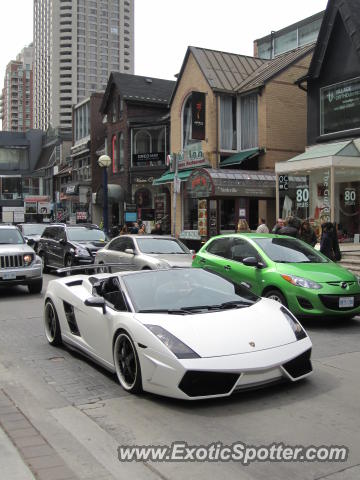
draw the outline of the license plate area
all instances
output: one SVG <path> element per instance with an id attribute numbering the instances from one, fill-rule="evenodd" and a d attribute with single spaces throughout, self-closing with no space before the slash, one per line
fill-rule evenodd
<path id="1" fill-rule="evenodd" d="M 340 297 L 339 300 L 339 308 L 353 308 L 354 306 L 354 297 Z"/>
<path id="2" fill-rule="evenodd" d="M 4 272 L 2 276 L 3 280 L 11 280 L 16 279 L 16 273 L 14 272 Z"/>

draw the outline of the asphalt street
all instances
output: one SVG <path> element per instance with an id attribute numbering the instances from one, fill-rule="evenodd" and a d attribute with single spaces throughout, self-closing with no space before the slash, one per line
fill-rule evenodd
<path id="1" fill-rule="evenodd" d="M 313 357 L 314 373 L 308 380 L 294 384 L 285 384 L 235 395 L 227 399 L 197 402 L 181 402 L 146 394 L 137 397 L 125 393 L 118 384 L 115 377 L 76 353 L 65 348 L 55 348 L 48 345 L 44 336 L 42 318 L 43 298 L 47 282 L 54 276 L 45 274 L 45 283 L 42 295 L 30 295 L 24 287 L 0 290 L 0 421 L 3 425 L 1 413 L 9 415 L 18 423 L 17 433 L 25 426 L 33 429 L 32 437 L 43 447 L 38 449 L 35 462 L 33 451 L 19 449 L 21 457 L 33 473 L 35 468 L 49 468 L 46 479 L 63 479 L 106 480 L 131 477 L 137 479 L 206 479 L 211 478 L 273 480 L 353 480 L 360 477 L 360 368 L 360 318 L 349 321 L 311 320 L 303 322 L 313 341 Z M 170 445 L 176 441 L 184 441 L 191 445 L 208 445 L 217 441 L 229 446 L 237 441 L 253 446 L 270 445 L 276 443 L 295 446 L 345 445 L 350 450 L 347 462 L 255 462 L 245 467 L 239 462 L 137 462 L 120 463 L 117 458 L 117 447 L 127 445 Z M 2 439 L 0 435 L 0 458 L 14 453 L 8 444 L 8 450 L 1 449 Z M 14 444 L 13 435 L 4 427 Z"/>

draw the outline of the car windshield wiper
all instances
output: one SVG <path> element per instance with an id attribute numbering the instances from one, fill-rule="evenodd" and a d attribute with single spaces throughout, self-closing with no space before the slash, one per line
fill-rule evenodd
<path id="1" fill-rule="evenodd" d="M 159 313 L 183 315 L 190 313 L 187 309 L 180 308 L 182 309 L 146 309 L 138 310 L 138 313 Z"/>
<path id="2" fill-rule="evenodd" d="M 221 309 L 234 308 L 239 308 L 246 307 L 252 305 L 253 305 L 254 302 L 245 300 L 233 300 L 235 301 L 230 301 L 222 303 L 220 306 Z"/>

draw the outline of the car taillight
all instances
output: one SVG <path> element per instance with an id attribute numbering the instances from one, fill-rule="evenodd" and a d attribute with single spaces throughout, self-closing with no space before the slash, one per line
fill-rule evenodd
<path id="1" fill-rule="evenodd" d="M 196 253 L 194 253 L 192 257 L 192 260 L 195 260 L 196 256 Z"/>

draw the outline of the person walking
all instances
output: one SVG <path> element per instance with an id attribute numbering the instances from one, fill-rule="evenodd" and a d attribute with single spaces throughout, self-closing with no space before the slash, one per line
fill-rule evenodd
<path id="1" fill-rule="evenodd" d="M 160 222 L 157 222 L 155 226 L 151 231 L 151 234 L 159 235 L 163 235 L 164 231 L 163 233 L 162 227 Z"/>
<path id="2" fill-rule="evenodd" d="M 263 218 L 259 218 L 259 224 L 257 228 L 256 233 L 269 233 L 269 229 L 267 225 L 266 224 L 266 220 Z"/>
<path id="3" fill-rule="evenodd" d="M 277 231 L 277 234 L 291 236 L 297 239 L 299 231 L 301 222 L 300 221 L 297 217 L 289 216 L 285 221 L 285 222 L 284 226 Z"/>
<path id="4" fill-rule="evenodd" d="M 298 237 L 300 239 L 307 243 L 313 247 L 315 246 L 317 242 L 317 238 L 315 232 L 311 226 L 309 221 L 308 220 L 304 220 L 301 224 Z"/>
<path id="5" fill-rule="evenodd" d="M 321 252 L 331 260 L 336 261 L 341 261 L 341 254 L 338 241 L 336 225 L 331 222 L 324 222 L 321 226 L 320 253 Z"/>
<path id="6" fill-rule="evenodd" d="M 242 219 L 239 219 L 236 232 L 239 233 L 246 233 L 250 232 L 250 229 L 248 224 L 246 220 L 247 219 L 240 218 Z"/>
<path id="7" fill-rule="evenodd" d="M 275 225 L 272 230 L 272 231 L 273 234 L 277 234 L 280 229 L 284 227 L 285 223 L 283 219 L 279 217 Z"/>

